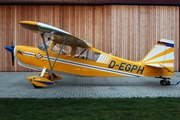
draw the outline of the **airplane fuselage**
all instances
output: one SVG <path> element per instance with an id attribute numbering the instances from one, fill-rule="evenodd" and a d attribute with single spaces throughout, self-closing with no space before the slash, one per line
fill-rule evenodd
<path id="1" fill-rule="evenodd" d="M 23 46 L 16 46 L 14 50 L 14 54 L 20 65 L 33 69 L 40 70 L 40 71 L 45 68 L 48 70 L 50 70 L 58 72 L 62 72 L 79 75 L 84 76 L 123 76 L 132 77 L 153 76 L 160 76 L 161 74 L 164 76 L 171 76 L 172 74 L 173 73 L 166 71 L 168 70 L 163 70 L 158 68 L 147 66 L 140 61 L 141 62 L 135 62 L 116 57 L 112 55 L 105 53 L 94 48 L 93 47 L 89 48 L 90 50 L 97 51 L 102 55 L 99 56 L 103 59 L 99 60 L 101 59 L 95 61 L 79 58 L 74 57 L 72 54 L 68 55 L 60 54 L 58 57 L 56 62 L 55 63 L 57 53 L 51 51 L 51 48 L 48 49 L 49 53 L 50 64 L 53 65 L 54 63 L 54 65 L 51 69 L 48 62 L 48 58 L 45 51 L 41 50 L 37 47 Z"/>

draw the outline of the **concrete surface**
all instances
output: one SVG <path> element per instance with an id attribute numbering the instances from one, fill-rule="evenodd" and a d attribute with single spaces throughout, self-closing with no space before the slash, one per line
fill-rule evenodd
<path id="1" fill-rule="evenodd" d="M 59 81 L 55 81 L 56 85 L 57 86 L 51 86 L 40 89 L 35 89 L 30 82 L 29 83 L 26 79 L 27 76 L 36 75 L 38 74 L 34 72 L 0 72 L 0 98 L 118 98 L 147 97 L 152 97 L 150 98 L 159 97 L 180 97 L 180 84 L 179 84 L 175 86 L 161 86 L 159 82 L 160 80 L 161 79 L 144 77 L 132 78 L 110 77 L 87 77 L 73 76 L 63 75 L 63 80 Z M 175 73 L 175 74 L 171 79 L 171 83 L 174 84 L 180 81 L 180 73 Z"/>

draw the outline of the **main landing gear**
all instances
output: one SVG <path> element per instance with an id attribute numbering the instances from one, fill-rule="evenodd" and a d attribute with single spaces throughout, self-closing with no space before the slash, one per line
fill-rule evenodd
<path id="1" fill-rule="evenodd" d="M 170 80 L 170 78 L 166 78 L 161 76 L 159 77 L 154 77 L 157 78 L 162 78 L 162 80 L 160 80 L 160 84 L 164 86 L 169 86 L 171 84 L 169 80 Z"/>
<path id="2" fill-rule="evenodd" d="M 38 76 L 31 76 L 27 77 L 27 80 L 31 82 L 33 84 L 34 88 L 43 88 L 43 87 L 55 85 L 56 84 L 52 81 L 57 80 L 61 80 L 62 78 L 62 77 L 53 73 L 49 73 L 51 74 L 49 76 L 48 72 L 45 72 L 43 76 L 42 77 L 40 76 L 41 74 L 40 72 Z"/>

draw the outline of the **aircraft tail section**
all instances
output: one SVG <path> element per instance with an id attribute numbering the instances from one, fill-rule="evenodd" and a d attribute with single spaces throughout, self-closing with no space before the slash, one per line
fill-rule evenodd
<path id="1" fill-rule="evenodd" d="M 145 65 L 153 67 L 162 68 L 163 68 L 171 72 L 175 71 L 174 70 L 174 41 L 166 39 L 162 39 L 157 42 L 157 43 L 152 49 L 143 59 L 141 62 L 143 62 Z"/>

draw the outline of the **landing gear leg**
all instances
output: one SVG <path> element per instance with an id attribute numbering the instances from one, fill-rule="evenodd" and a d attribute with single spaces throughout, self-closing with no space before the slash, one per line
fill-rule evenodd
<path id="1" fill-rule="evenodd" d="M 160 84 L 164 86 L 169 86 L 171 84 L 169 80 L 170 80 L 170 78 L 166 78 L 161 76 L 159 77 L 155 77 L 158 78 L 162 78 L 162 80 L 160 80 Z"/>

